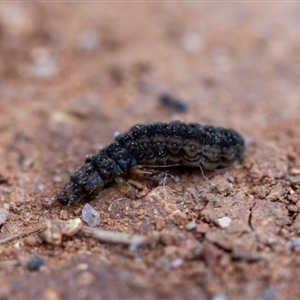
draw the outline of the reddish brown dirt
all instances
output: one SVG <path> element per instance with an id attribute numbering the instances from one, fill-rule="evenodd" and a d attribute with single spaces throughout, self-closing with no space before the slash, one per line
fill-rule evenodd
<path id="1" fill-rule="evenodd" d="M 0 212 L 2 219 L 0 239 L 34 228 L 47 220 L 70 219 L 80 216 L 83 203 L 74 207 L 48 206 L 47 201 L 62 185 L 76 167 L 82 164 L 86 155 L 111 142 L 115 131 L 125 131 L 136 123 L 179 120 L 234 128 L 244 136 L 248 144 L 244 161 L 223 172 L 213 172 L 206 174 L 217 187 L 198 192 L 209 185 L 198 169 L 173 168 L 168 171 L 181 179 L 176 185 L 170 178 L 164 187 L 150 183 L 148 195 L 136 200 L 126 199 L 114 203 L 109 211 L 110 203 L 123 196 L 112 186 L 104 190 L 90 203 L 100 214 L 100 228 L 144 234 L 161 233 L 160 243 L 134 249 L 116 244 L 103 243 L 79 233 L 56 246 L 45 244 L 36 233 L 0 245 L 0 299 L 286 299 L 300 298 L 299 284 L 300 270 L 300 148 L 299 144 L 300 78 L 299 18 L 300 6 L 296 3 L 109 3 L 49 3 L 0 3 Z M 162 92 L 168 92 L 184 100 L 189 107 L 185 114 L 159 104 L 157 97 Z M 30 270 L 27 263 L 35 258 L 43 258 L 44 264 L 36 270 Z M 224 220 L 232 222 L 222 226 Z"/>

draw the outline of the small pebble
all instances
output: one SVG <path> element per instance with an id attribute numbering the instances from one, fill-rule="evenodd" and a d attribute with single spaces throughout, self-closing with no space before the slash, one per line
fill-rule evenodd
<path id="1" fill-rule="evenodd" d="M 60 213 L 60 219 L 64 220 L 68 220 L 69 219 L 69 215 L 67 211 L 63 210 L 61 210 Z"/>
<path id="2" fill-rule="evenodd" d="M 114 139 L 115 138 L 119 136 L 120 134 L 120 132 L 119 131 L 115 131 L 113 134 Z"/>
<path id="3" fill-rule="evenodd" d="M 44 260 L 40 258 L 35 258 L 29 262 L 27 266 L 29 270 L 34 271 L 38 269 L 44 264 Z"/>
<path id="4" fill-rule="evenodd" d="M 44 206 L 48 208 L 52 206 L 55 202 L 56 201 L 56 197 L 46 197 L 42 199 L 42 202 L 43 206 Z"/>
<path id="5" fill-rule="evenodd" d="M 15 202 L 9 202 L 10 207 L 10 211 L 16 214 L 20 214 L 20 210 L 17 206 Z"/>
<path id="6" fill-rule="evenodd" d="M 266 199 L 270 201 L 274 201 L 278 199 L 282 196 L 284 195 L 285 191 L 285 189 L 280 185 L 276 185 L 278 186 L 273 187 L 271 191 L 267 196 Z"/>
<path id="7" fill-rule="evenodd" d="M 227 181 L 230 183 L 235 183 L 235 178 L 233 176 L 229 176 L 228 178 L 227 176 Z"/>
<path id="8" fill-rule="evenodd" d="M 297 196 L 299 195 L 292 193 L 294 194 L 288 195 L 288 200 L 295 204 L 297 203 L 297 202 L 300 198 L 300 196 Z"/>
<path id="9" fill-rule="evenodd" d="M 131 207 L 134 209 L 137 209 L 142 206 L 142 202 L 138 200 L 136 201 L 132 201 Z"/>
<path id="10" fill-rule="evenodd" d="M 290 171 L 290 174 L 294 176 L 300 175 L 300 169 L 296 168 L 292 168 Z"/>
<path id="11" fill-rule="evenodd" d="M 160 230 L 164 229 L 166 225 L 166 221 L 162 218 L 157 218 L 155 222 L 156 229 L 160 231 Z"/>
<path id="12" fill-rule="evenodd" d="M 87 263 L 81 263 L 77 265 L 77 269 L 83 271 L 87 270 L 89 267 Z"/>
<path id="13" fill-rule="evenodd" d="M 186 220 L 187 218 L 186 214 L 178 210 L 176 210 L 173 214 L 173 221 L 176 225 L 180 226 L 178 225 L 183 225 L 185 224 L 187 220 Z"/>
<path id="14" fill-rule="evenodd" d="M 71 219 L 67 221 L 65 221 L 59 220 L 57 223 L 60 228 L 62 234 L 66 236 L 70 237 L 74 235 L 81 230 L 83 224 L 80 218 L 74 218 L 76 219 Z"/>
<path id="15" fill-rule="evenodd" d="M 209 225 L 205 223 L 201 223 L 203 224 L 198 224 L 196 227 L 196 232 L 201 233 L 206 233 L 209 229 Z"/>
<path id="16" fill-rule="evenodd" d="M 80 218 L 74 218 L 76 219 L 71 219 L 66 221 L 60 220 L 52 222 L 50 221 L 47 222 L 45 230 L 40 234 L 40 236 L 44 242 L 54 245 L 58 245 L 61 244 L 63 236 L 65 236 L 69 237 L 74 235 L 81 230 L 82 226 L 82 222 Z"/>
<path id="17" fill-rule="evenodd" d="M 188 230 L 192 230 L 196 228 L 197 226 L 196 222 L 195 221 L 194 219 L 193 221 L 189 222 L 185 225 L 185 229 Z"/>
<path id="18" fill-rule="evenodd" d="M 37 245 L 38 241 L 37 241 L 36 237 L 32 236 L 29 236 L 24 238 L 24 243 L 29 246 L 32 247 L 36 245 Z"/>
<path id="19" fill-rule="evenodd" d="M 61 299 L 59 292 L 54 289 L 50 288 L 46 288 L 44 291 L 44 299 L 47 300 L 57 300 Z"/>
<path id="20" fill-rule="evenodd" d="M 183 264 L 183 260 L 180 258 L 176 258 L 178 259 L 174 259 L 171 263 L 171 267 L 173 268 L 177 268 L 179 267 Z"/>
<path id="21" fill-rule="evenodd" d="M 99 213 L 88 203 L 84 205 L 82 212 L 82 217 L 83 221 L 87 223 L 89 225 L 87 226 L 93 227 L 97 226 L 100 222 Z"/>
<path id="22" fill-rule="evenodd" d="M 224 216 L 224 217 L 218 219 L 218 223 L 221 228 L 227 228 L 230 224 L 232 220 L 228 217 Z"/>
<path id="23" fill-rule="evenodd" d="M 47 243 L 54 245 L 58 245 L 61 244 L 62 240 L 62 234 L 61 229 L 56 223 L 52 223 L 49 221 L 48 220 L 46 229 L 40 234 L 41 239 Z"/>
<path id="24" fill-rule="evenodd" d="M 287 207 L 290 212 L 294 213 L 299 211 L 299 207 L 297 205 L 291 204 L 289 205 L 287 206 L 289 207 Z"/>
<path id="25" fill-rule="evenodd" d="M 37 189 L 41 192 L 44 190 L 44 185 L 41 183 L 37 185 Z"/>

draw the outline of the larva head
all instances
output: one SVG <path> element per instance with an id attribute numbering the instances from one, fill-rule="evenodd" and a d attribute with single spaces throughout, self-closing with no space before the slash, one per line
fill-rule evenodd
<path id="1" fill-rule="evenodd" d="M 59 193 L 57 197 L 59 201 L 62 205 L 68 206 L 73 205 L 79 201 L 84 195 L 84 194 L 82 190 L 79 185 L 78 185 L 72 181 L 68 181 L 63 187 Z"/>
<path id="2" fill-rule="evenodd" d="M 70 179 L 64 186 L 58 195 L 58 200 L 64 205 L 72 205 L 78 202 L 84 197 L 90 198 L 101 190 L 105 184 L 98 172 L 93 165 L 92 162 L 88 162 L 81 166 L 71 175 Z"/>

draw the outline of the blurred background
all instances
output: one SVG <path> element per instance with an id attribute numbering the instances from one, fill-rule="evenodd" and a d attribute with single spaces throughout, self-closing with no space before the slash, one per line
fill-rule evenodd
<path id="1" fill-rule="evenodd" d="M 300 34 L 299 7 L 297 3 L 134 3 L 120 3 L 0 3 L 0 91 L 1 127 L 9 126 L 14 122 L 31 128 L 32 122 L 41 120 L 49 125 L 60 123 L 59 130 L 65 130 L 72 125 L 80 133 L 88 134 L 86 126 L 90 127 L 93 137 L 101 125 L 109 126 L 110 130 L 124 130 L 136 122 L 167 121 L 173 119 L 238 127 L 243 133 L 254 134 L 251 127 L 255 126 L 262 130 L 267 130 L 273 121 L 290 122 L 298 118 L 299 104 L 299 69 L 300 51 L 299 40 Z M 187 113 L 179 114 L 176 110 L 159 105 L 158 96 L 162 93 L 168 93 L 184 101 L 187 106 Z"/>

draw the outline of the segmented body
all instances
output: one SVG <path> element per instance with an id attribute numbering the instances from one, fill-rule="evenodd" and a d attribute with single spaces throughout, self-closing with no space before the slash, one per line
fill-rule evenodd
<path id="1" fill-rule="evenodd" d="M 178 121 L 174 121 L 170 123 L 155 123 L 147 125 L 135 125 L 127 132 L 116 137 L 115 141 L 108 146 L 102 149 L 96 155 L 88 155 L 84 165 L 80 166 L 71 176 L 69 180 L 58 194 L 58 200 L 65 205 L 70 205 L 75 203 L 84 197 L 93 195 L 99 192 L 108 183 L 118 176 L 120 176 L 136 165 L 150 166 L 155 165 L 159 165 L 180 164 L 192 167 L 200 165 L 206 169 L 212 170 L 229 166 L 236 160 L 241 159 L 244 153 L 245 147 L 243 138 L 235 131 L 231 129 L 218 128 L 211 126 L 203 126 L 195 123 L 187 124 Z"/>

